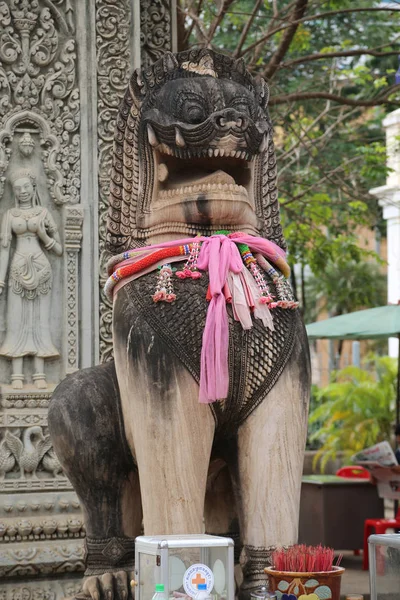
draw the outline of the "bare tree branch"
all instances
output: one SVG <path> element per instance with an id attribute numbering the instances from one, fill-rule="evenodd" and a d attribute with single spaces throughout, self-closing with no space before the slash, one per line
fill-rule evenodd
<path id="1" fill-rule="evenodd" d="M 349 184 L 340 177 L 339 172 L 344 172 L 350 163 L 356 164 L 359 161 L 363 160 L 363 156 L 358 155 L 346 161 L 345 164 L 341 164 L 333 169 L 325 171 L 322 178 L 312 184 L 300 193 L 295 195 L 291 195 L 290 199 L 281 204 L 285 206 L 294 202 L 298 202 L 308 204 L 308 201 L 303 199 L 306 195 L 314 189 L 320 187 L 320 185 L 326 181 L 336 188 L 340 191 L 343 191 L 347 196 L 356 200 L 360 200 L 360 193 L 349 185 Z M 312 153 L 312 148 L 314 147 L 313 140 L 309 136 L 309 130 L 303 130 L 304 135 L 299 140 L 300 144 L 309 156 L 311 162 L 314 162 L 315 158 Z M 289 123 L 289 128 L 296 135 L 298 134 Z M 299 149 L 297 151 L 294 162 L 299 159 Z M 293 184 L 293 179 L 290 180 Z M 350 114 L 354 111 L 350 111 Z M 308 141 L 305 140 L 306 137 Z M 333 175 L 335 176 L 333 180 Z"/>
<path id="2" fill-rule="evenodd" d="M 284 23 L 288 21 L 288 16 L 296 5 L 297 0 L 294 0 L 280 9 L 279 10 L 276 1 L 274 8 L 273 16 L 270 20 L 267 28 L 266 33 L 272 31 L 277 23 Z M 264 47 L 260 46 L 253 54 L 250 61 L 248 67 L 250 71 L 254 67 L 262 53 Z M 308 6 L 313 2 L 313 0 L 309 0 Z"/>
<path id="3" fill-rule="evenodd" d="M 276 105 L 300 100 L 311 99 L 323 99 L 330 100 L 337 103 L 350 106 L 364 106 L 366 107 L 371 106 L 376 106 L 388 103 L 391 95 L 400 89 L 400 83 L 387 88 L 386 92 L 375 97 L 370 100 L 353 99 L 333 94 L 322 92 L 306 92 L 294 93 L 281 96 L 277 96 L 270 98 L 269 105 Z"/>
<path id="4" fill-rule="evenodd" d="M 208 44 L 210 44 L 216 30 L 220 24 L 224 17 L 229 7 L 234 1 L 235 0 L 223 0 L 223 1 L 220 8 L 214 21 L 210 26 L 208 33 Z"/>
<path id="5" fill-rule="evenodd" d="M 366 49 L 342 51 L 325 53 L 318 53 L 302 57 L 285 62 L 281 63 L 278 67 L 278 70 L 291 67 L 295 65 L 322 59 L 327 59 L 341 57 L 348 57 L 355 56 L 368 55 L 377 57 L 382 56 L 388 56 L 397 55 L 399 51 L 378 52 L 377 48 L 371 49 L 366 48 Z M 380 46 L 379 48 L 385 47 L 384 46 Z M 389 44 L 385 44 L 386 47 Z"/>
<path id="6" fill-rule="evenodd" d="M 296 151 L 299 146 L 302 145 L 308 148 L 309 146 L 318 147 L 320 152 L 332 136 L 339 125 L 358 110 L 355 108 L 346 110 L 346 107 L 340 106 L 340 115 L 334 118 L 332 124 L 327 127 L 321 135 L 316 138 L 310 139 L 307 134 L 316 126 L 321 119 L 326 116 L 331 109 L 328 102 L 326 107 L 306 129 L 301 131 L 297 138 L 289 149 L 279 154 L 278 148 L 277 151 L 277 160 L 278 164 L 285 160 L 283 167 L 279 170 L 278 177 L 281 177 L 284 172 L 295 162 L 295 158 L 291 159 L 292 154 Z M 303 139 L 306 137 L 308 138 L 308 143 Z M 309 156 L 312 161 L 314 157 Z"/>
<path id="7" fill-rule="evenodd" d="M 192 19 L 192 23 L 187 31 L 185 36 L 182 41 L 182 47 L 186 47 L 188 43 L 193 30 L 195 25 L 195 21 L 196 20 Z M 202 8 L 203 0 L 199 0 L 198 3 L 197 7 L 195 11 L 196 16 L 198 17 Z M 181 14 L 185 15 L 185 10 L 180 6 L 179 5 L 178 9 Z M 192 6 L 191 4 L 189 8 L 191 10 Z"/>
<path id="8" fill-rule="evenodd" d="M 303 16 L 307 8 L 308 0 L 298 0 L 294 9 L 290 17 L 289 18 L 291 23 L 286 30 L 276 51 L 272 56 L 263 74 L 266 77 L 271 77 L 278 68 L 283 58 L 287 52 L 299 26 L 299 22 Z"/>
<path id="9" fill-rule="evenodd" d="M 251 26 L 263 0 L 257 0 L 252 13 L 243 30 L 241 35 L 236 49 L 233 54 L 234 57 L 238 56 L 241 50 L 249 32 Z"/>
<path id="10" fill-rule="evenodd" d="M 306 166 L 310 167 L 314 161 L 314 158 L 308 149 L 312 146 L 321 152 L 338 128 L 340 124 L 358 111 L 358 107 L 349 107 L 338 104 L 332 104 L 330 100 L 327 100 L 325 107 L 315 119 L 305 129 L 301 124 L 301 120 L 299 123 L 301 130 L 299 134 L 292 126 L 292 133 L 296 139 L 288 150 L 277 155 L 278 163 L 285 160 L 285 164 L 280 170 L 278 176 L 281 177 L 284 172 L 289 169 L 298 159 L 298 154 L 297 150 L 300 145 L 304 146 L 309 154 L 309 164 Z M 329 117 L 333 117 L 332 123 L 326 128 L 322 134 L 315 138 L 310 138 L 309 134 L 315 127 L 323 117 Z M 332 93 L 335 88 L 335 81 L 332 70 L 330 80 L 329 92 Z M 338 117 L 331 114 L 338 111 Z"/>
<path id="11" fill-rule="evenodd" d="M 323 183 L 327 181 L 336 187 L 340 187 L 346 194 L 355 200 L 360 200 L 359 195 L 355 195 L 346 182 L 337 175 L 344 170 L 344 165 L 341 164 L 330 171 L 324 173 L 324 175 L 301 192 L 292 197 L 288 200 L 281 202 L 281 206 L 286 207 L 294 202 L 300 202 L 308 194 L 316 188 L 318 189 Z M 346 160 L 346 168 L 349 164 L 361 161 L 362 157 L 358 156 Z M 331 179 L 333 175 L 335 175 L 335 180 Z M 308 200 L 303 202 L 308 205 Z M 344 188 L 340 186 L 340 182 L 344 187 Z M 347 199 L 343 202 L 346 203 Z"/>
<path id="12" fill-rule="evenodd" d="M 207 33 L 204 27 L 203 21 L 199 18 L 198 14 L 194 13 L 191 9 L 187 8 L 184 12 L 192 21 L 192 32 L 193 28 L 197 33 L 198 40 L 200 44 L 208 45 L 208 38 Z"/>
<path id="13" fill-rule="evenodd" d="M 292 27 L 301 23 L 308 22 L 321 19 L 325 17 L 333 16 L 341 14 L 361 12 L 374 12 L 378 11 L 395 12 L 400 12 L 400 8 L 386 7 L 371 7 L 369 8 L 353 8 L 328 11 L 313 15 L 308 16 L 298 19 L 298 21 L 293 21 L 269 31 L 261 38 L 243 50 L 239 56 L 243 56 L 261 44 L 262 44 L 270 38 L 276 33 Z"/>
<path id="14" fill-rule="evenodd" d="M 347 182 L 342 179 L 338 174 L 346 169 L 350 163 L 356 163 L 364 159 L 362 156 L 357 156 L 350 159 L 346 159 L 345 165 L 341 164 L 329 171 L 325 171 L 323 175 L 320 179 L 309 186 L 300 193 L 294 196 L 292 194 L 291 199 L 281 203 L 285 207 L 293 202 L 303 202 L 308 205 L 308 200 L 302 200 L 302 198 L 314 189 L 320 187 L 321 184 L 326 181 L 330 183 L 334 188 L 344 192 L 347 196 L 356 200 L 360 200 L 360 194 L 350 187 Z M 303 141 L 304 150 L 311 156 L 310 148 L 306 146 Z M 344 204 L 348 201 L 345 199 L 343 203 Z M 335 179 L 331 178 L 335 174 Z M 335 204 L 339 204 L 336 200 Z"/>

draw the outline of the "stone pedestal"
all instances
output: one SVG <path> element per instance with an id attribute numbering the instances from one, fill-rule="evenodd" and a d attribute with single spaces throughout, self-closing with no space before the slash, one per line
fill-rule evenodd
<path id="1" fill-rule="evenodd" d="M 1 600 L 55 600 L 74 597 L 81 589 L 81 576 L 72 574 L 63 576 L 58 579 L 48 580 L 41 578 L 23 578 L 15 580 L 12 582 L 2 581 L 1 584 L 0 596 Z"/>
<path id="2" fill-rule="evenodd" d="M 77 571 L 82 571 L 84 554 L 83 539 L 85 532 L 79 502 L 48 441 L 47 412 L 52 390 L 40 391 L 34 388 L 18 391 L 2 385 L 0 400 L 1 405 L 0 425 L 5 433 L 0 456 L 2 470 L 0 484 L 1 503 L 0 508 L 0 578 L 39 575 Z"/>

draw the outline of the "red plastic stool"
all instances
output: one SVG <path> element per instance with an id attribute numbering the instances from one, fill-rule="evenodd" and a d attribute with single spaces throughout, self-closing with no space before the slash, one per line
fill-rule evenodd
<path id="1" fill-rule="evenodd" d="M 397 512 L 396 517 L 392 519 L 369 519 L 365 520 L 364 527 L 364 535 L 363 558 L 363 570 L 368 570 L 369 566 L 368 547 L 368 537 L 372 534 L 374 529 L 376 534 L 385 534 L 388 529 L 400 529 L 400 507 Z"/>
<path id="2" fill-rule="evenodd" d="M 346 466 L 341 468 L 336 472 L 336 476 L 339 476 L 344 478 L 365 479 L 370 479 L 370 473 L 364 467 L 360 466 Z"/>

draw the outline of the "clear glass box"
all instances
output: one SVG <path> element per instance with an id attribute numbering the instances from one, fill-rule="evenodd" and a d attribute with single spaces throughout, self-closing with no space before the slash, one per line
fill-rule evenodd
<path id="1" fill-rule="evenodd" d="M 181 536 L 140 536 L 135 539 L 135 600 L 151 600 L 155 592 L 155 584 L 164 584 L 165 597 L 170 600 L 187 600 L 194 597 L 199 583 L 206 583 L 208 591 L 214 600 L 234 600 L 234 542 L 229 538 L 206 535 L 185 535 Z"/>
<path id="2" fill-rule="evenodd" d="M 371 600 L 400 600 L 400 534 L 385 534 L 381 535 L 371 535 L 368 540 L 369 548 L 370 582 Z"/>

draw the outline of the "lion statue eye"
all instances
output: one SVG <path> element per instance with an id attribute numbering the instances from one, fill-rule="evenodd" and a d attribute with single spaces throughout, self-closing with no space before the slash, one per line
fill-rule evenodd
<path id="1" fill-rule="evenodd" d="M 199 94 L 190 92 L 178 94 L 175 100 L 174 111 L 175 116 L 182 122 L 190 124 L 198 124 L 204 121 L 207 117 L 208 113 L 205 101 Z"/>
<path id="2" fill-rule="evenodd" d="M 230 107 L 234 109 L 238 112 L 249 116 L 252 116 L 253 112 L 252 108 L 247 100 L 240 98 L 242 99 L 237 99 L 233 101 L 230 105 Z"/>
<path id="3" fill-rule="evenodd" d="M 203 106 L 199 103 L 191 101 L 185 103 L 182 109 L 182 116 L 184 121 L 191 124 L 198 124 L 204 121 L 206 117 L 205 110 Z"/>

